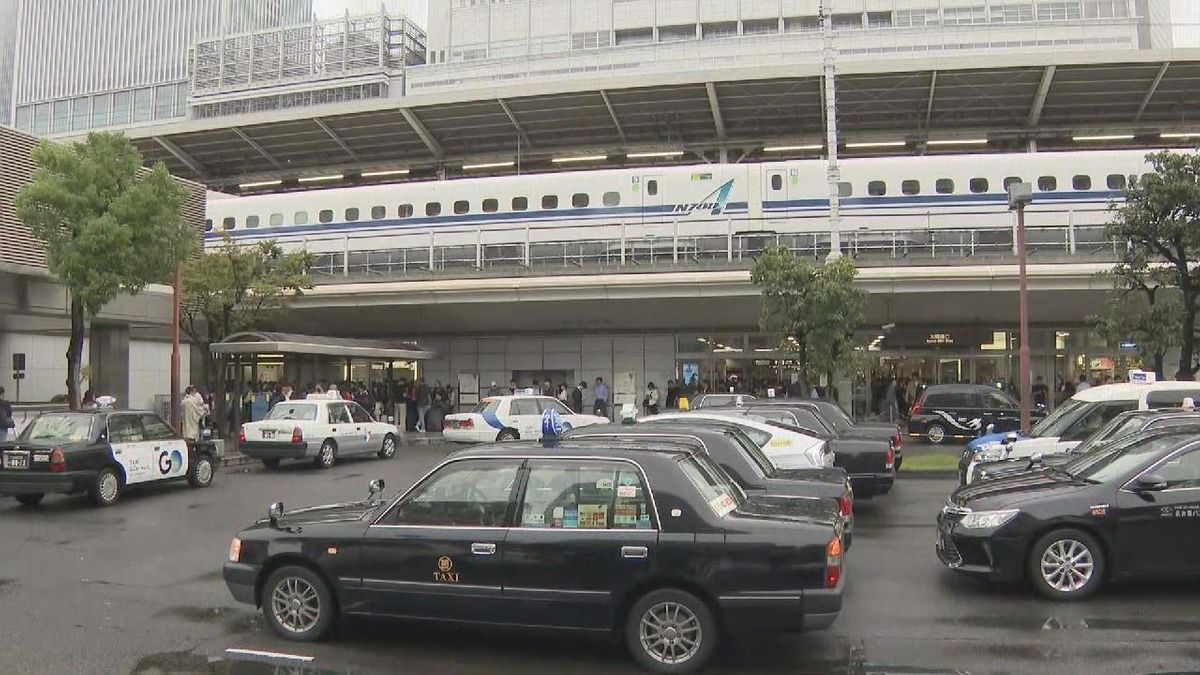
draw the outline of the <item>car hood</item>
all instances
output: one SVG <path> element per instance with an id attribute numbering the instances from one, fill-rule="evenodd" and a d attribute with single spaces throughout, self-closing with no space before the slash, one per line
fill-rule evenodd
<path id="1" fill-rule="evenodd" d="M 1002 443 L 1009 434 L 1013 433 L 1017 434 L 1018 439 L 1031 438 L 1022 432 L 1007 432 L 999 433 L 999 432 L 978 437 L 967 443 L 967 448 L 972 451 L 980 450 L 983 446 L 996 443 Z"/>
<path id="2" fill-rule="evenodd" d="M 805 497 L 786 497 L 771 495 L 751 495 L 734 512 L 738 517 L 759 520 L 805 522 L 826 524 L 833 526 L 841 521 L 841 516 L 836 504 L 828 500 Z"/>
<path id="3" fill-rule="evenodd" d="M 1063 452 L 1044 455 L 1040 463 L 1030 468 L 1028 458 L 981 463 L 976 466 L 976 475 L 985 480 L 992 480 L 1024 473 L 1037 473 L 1050 466 L 1061 466 L 1068 463 L 1080 455 Z"/>
<path id="4" fill-rule="evenodd" d="M 32 451 L 49 451 L 55 449 L 61 449 L 65 453 L 87 449 L 92 443 L 85 441 L 56 441 L 52 439 L 44 439 L 25 441 L 14 439 L 0 442 L 0 450 L 11 450 L 16 449 Z"/>
<path id="5" fill-rule="evenodd" d="M 1067 495 L 1094 487 L 1087 483 L 1069 479 L 1061 474 L 1043 469 L 1039 471 L 1021 472 L 1015 475 L 961 487 L 952 494 L 950 500 L 956 505 L 969 507 L 976 510 L 986 510 L 1018 506 L 1031 501 Z"/>
<path id="6" fill-rule="evenodd" d="M 315 506 L 292 510 L 285 510 L 283 515 L 277 521 L 279 527 L 345 522 L 362 521 L 375 512 L 381 505 L 364 501 L 359 502 L 332 504 Z M 265 518 L 258 521 L 257 525 L 269 525 L 269 519 Z"/>

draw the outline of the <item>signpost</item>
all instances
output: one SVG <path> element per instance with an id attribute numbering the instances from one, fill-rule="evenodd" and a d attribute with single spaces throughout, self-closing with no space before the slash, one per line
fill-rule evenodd
<path id="1" fill-rule="evenodd" d="M 12 358 L 13 379 L 15 380 L 15 402 L 20 402 L 20 388 L 21 380 L 25 379 L 26 359 L 25 353 L 13 353 Z"/>

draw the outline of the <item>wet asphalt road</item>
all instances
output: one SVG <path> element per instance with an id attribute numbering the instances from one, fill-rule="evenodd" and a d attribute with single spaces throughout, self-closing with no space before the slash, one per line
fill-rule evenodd
<path id="1" fill-rule="evenodd" d="M 52 497 L 37 509 L 22 509 L 12 499 L 0 502 L 0 673 L 347 673 L 625 673 L 633 670 L 623 652 L 605 641 L 563 635 L 457 628 L 398 622 L 351 623 L 334 641 L 300 646 L 273 637 L 253 609 L 233 602 L 219 576 L 231 536 L 278 498 L 292 506 L 363 497 L 368 479 L 383 476 L 392 490 L 409 485 L 446 454 L 445 447 L 404 448 L 396 460 L 344 462 L 325 473 L 298 466 L 267 474 L 260 468 L 226 470 L 207 491 L 169 485 L 126 494 L 125 501 L 105 511 L 91 508 L 84 498 Z M 953 481 L 902 478 L 893 494 L 858 506 L 857 535 L 847 560 L 848 587 L 843 613 L 831 630 L 809 635 L 725 643 L 709 672 L 864 673 L 1133 673 L 1200 670 L 1200 587 L 1117 587 L 1081 604 L 1056 604 L 1034 598 L 1024 588 L 991 586 L 957 576 L 941 568 L 933 554 L 933 519 Z M 313 660 L 272 662 L 293 667 L 282 671 L 229 649 L 287 653 Z"/>

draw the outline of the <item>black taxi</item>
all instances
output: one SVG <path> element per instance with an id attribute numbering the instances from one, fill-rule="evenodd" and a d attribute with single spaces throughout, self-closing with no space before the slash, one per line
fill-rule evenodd
<path id="1" fill-rule="evenodd" d="M 97 506 L 109 506 L 117 502 L 127 486 L 161 481 L 186 480 L 194 487 L 208 487 L 213 480 L 217 463 L 217 447 L 210 441 L 185 440 L 154 412 L 146 410 L 100 409 L 43 413 L 31 421 L 16 438 L 0 443 L 0 495 L 13 496 L 24 506 L 37 506 L 48 493 L 87 494 Z"/>
<path id="2" fill-rule="evenodd" d="M 1106 450 L 1089 453 L 1063 465 L 961 487 L 953 493 L 938 516 L 937 555 L 945 565 L 957 571 L 1009 582 L 1027 581 L 1039 594 L 1052 599 L 1070 600 L 1087 597 L 1107 581 L 1200 577 L 1195 561 L 1200 555 L 1200 437 L 1193 428 L 1171 428 L 1141 432 L 1115 440 Z"/>
<path id="3" fill-rule="evenodd" d="M 275 503 L 266 518 L 236 535 L 222 574 L 235 599 L 261 607 L 268 625 L 282 638 L 306 642 L 324 637 L 341 615 L 363 615 L 613 633 L 622 636 L 635 660 L 649 670 L 666 673 L 693 672 L 710 658 L 722 631 L 781 632 L 827 628 L 840 613 L 844 586 L 841 533 L 837 512 L 818 500 L 748 497 L 702 452 L 666 443 L 653 453 L 644 445 L 617 441 L 591 444 L 587 452 L 521 441 L 457 451 L 398 498 L 383 500 L 381 481 L 372 481 L 372 497 L 364 501 L 287 511 Z"/>

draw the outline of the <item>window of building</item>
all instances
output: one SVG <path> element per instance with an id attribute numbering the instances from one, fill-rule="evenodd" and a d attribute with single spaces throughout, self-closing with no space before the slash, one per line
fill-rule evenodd
<path id="1" fill-rule="evenodd" d="M 307 211 L 297 211 L 294 212 L 292 221 L 294 225 L 306 225 L 309 221 L 309 217 Z"/>
<path id="2" fill-rule="evenodd" d="M 554 209 L 558 208 L 558 197 L 555 195 L 544 195 L 541 200 L 541 209 Z"/>
<path id="3" fill-rule="evenodd" d="M 595 32 L 590 32 L 576 33 L 572 35 L 571 49 L 576 50 L 601 48 L 610 46 L 611 35 L 609 31 L 599 31 Z"/>
<path id="4" fill-rule="evenodd" d="M 161 119 L 173 117 L 175 114 L 176 92 L 175 94 L 176 85 L 163 85 L 155 88 L 154 119 Z"/>
<path id="5" fill-rule="evenodd" d="M 401 204 L 398 208 L 398 218 L 408 218 L 412 216 L 414 212 L 414 208 L 412 204 Z"/>
<path id="6" fill-rule="evenodd" d="M 935 180 L 935 191 L 939 194 L 952 194 L 956 188 L 953 179 L 943 178 Z"/>
<path id="7" fill-rule="evenodd" d="M 820 30 L 820 19 L 816 16 L 799 16 L 795 17 L 784 17 L 784 32 L 814 32 Z"/>
<path id="8" fill-rule="evenodd" d="M 375 220 L 382 219 L 386 217 L 386 207 L 381 205 L 376 205 L 371 208 L 371 218 Z"/>
<path id="9" fill-rule="evenodd" d="M 835 29 L 861 29 L 863 26 L 863 20 L 862 13 L 854 13 L 832 14 L 832 27 Z"/>
<path id="10" fill-rule="evenodd" d="M 71 130 L 78 131 L 88 128 L 90 121 L 90 99 L 87 97 L 80 97 L 73 100 L 72 106 Z"/>
<path id="11" fill-rule="evenodd" d="M 245 227 L 249 229 L 257 228 L 260 224 L 260 220 L 259 216 L 255 215 L 251 215 L 246 218 L 245 223 Z"/>
<path id="12" fill-rule="evenodd" d="M 895 13 L 895 27 L 923 27 L 929 25 L 936 25 L 940 23 L 940 17 L 937 9 L 920 9 L 916 10 L 897 10 Z"/>
<path id="13" fill-rule="evenodd" d="M 1056 0 L 1047 2 L 1037 2 L 1037 21 L 1063 21 L 1078 20 L 1082 18 L 1082 12 L 1081 0 Z"/>
<path id="14" fill-rule="evenodd" d="M 868 182 L 868 194 L 871 196 L 882 196 L 886 195 L 886 182 L 877 180 Z"/>
<path id="15" fill-rule="evenodd" d="M 222 222 L 222 226 L 224 230 L 231 230 L 235 228 L 236 224 L 236 217 L 225 217 Z"/>
<path id="16" fill-rule="evenodd" d="M 1088 175 L 1075 175 L 1072 180 L 1072 186 L 1075 191 L 1086 191 L 1091 189 L 1092 185 L 1092 178 Z"/>
<path id="17" fill-rule="evenodd" d="M 488 198 L 483 200 L 482 205 L 482 211 L 488 213 L 493 213 L 498 211 L 498 199 L 492 198 Z"/>
<path id="18" fill-rule="evenodd" d="M 205 222 L 205 226 L 204 228 L 206 232 L 208 232 L 212 231 L 213 227 L 213 223 L 212 219 L 206 219 Z"/>
<path id="19" fill-rule="evenodd" d="M 37 104 L 34 110 L 34 120 L 33 127 L 35 135 L 43 135 L 49 133 L 50 125 L 50 104 L 47 103 Z"/>
<path id="20" fill-rule="evenodd" d="M 988 192 L 989 186 L 989 182 L 987 178 L 976 177 L 969 180 L 969 189 L 971 193 L 979 194 Z"/>
<path id="21" fill-rule="evenodd" d="M 528 198 L 522 196 L 512 198 L 511 205 L 511 211 L 524 211 L 528 209 Z"/>
<path id="22" fill-rule="evenodd" d="M 1128 14 L 1127 0 L 1086 0 L 1083 7 L 1084 13 L 1084 17 L 1089 19 L 1100 18 L 1126 18 Z"/>
<path id="23" fill-rule="evenodd" d="M 919 180 L 909 179 L 901 182 L 901 190 L 904 195 L 916 195 L 920 193 L 920 184 Z"/>
<path id="24" fill-rule="evenodd" d="M 1008 193 L 1011 185 L 1023 182 L 1022 177 L 1015 176 L 1006 177 L 1003 181 L 1003 185 L 1005 193 Z"/>
<path id="25" fill-rule="evenodd" d="M 360 214 L 358 208 L 352 207 L 345 209 L 344 216 L 346 221 L 349 222 L 358 221 Z"/>
<path id="26" fill-rule="evenodd" d="M 126 124 L 130 121 L 131 111 L 131 100 L 132 96 L 130 91 L 119 91 L 113 93 L 111 125 L 116 126 Z"/>
<path id="27" fill-rule="evenodd" d="M 650 196 L 656 196 L 659 190 L 658 179 L 652 179 L 647 181 L 647 194 Z"/>
<path id="28" fill-rule="evenodd" d="M 318 218 L 319 223 L 331 223 L 333 220 L 333 211 L 330 209 L 324 209 L 319 211 Z"/>
<path id="29" fill-rule="evenodd" d="M 32 132 L 32 108 L 29 106 L 23 106 L 16 109 L 15 121 L 15 125 L 17 129 L 27 133 Z"/>
<path id="30" fill-rule="evenodd" d="M 636 29 L 627 29 L 614 31 L 614 40 L 616 45 L 625 45 L 648 44 L 653 42 L 653 28 L 638 28 Z"/>
<path id="31" fill-rule="evenodd" d="M 948 7 L 943 9 L 944 21 L 945 25 L 966 25 L 987 23 L 986 7 L 980 3 L 980 5 L 967 7 Z"/>
<path id="32" fill-rule="evenodd" d="M 269 225 L 273 227 L 280 226 L 283 224 L 284 219 L 284 215 L 281 213 L 272 213 L 269 217 Z"/>
<path id="33" fill-rule="evenodd" d="M 742 29 L 743 35 L 766 34 L 779 33 L 779 23 L 777 19 L 772 18 L 770 19 L 752 19 L 744 20 Z"/>
<path id="34" fill-rule="evenodd" d="M 730 21 L 728 22 L 723 22 L 705 23 L 701 25 L 701 34 L 703 39 L 716 39 L 737 36 L 737 21 Z"/>
<path id="35" fill-rule="evenodd" d="M 990 8 L 990 21 L 993 23 L 1009 23 L 1030 22 L 1034 20 L 1034 7 L 1032 2 L 1024 2 L 1024 3 L 993 5 Z"/>
<path id="36" fill-rule="evenodd" d="M 1106 182 L 1107 186 L 1110 190 L 1125 190 L 1127 178 L 1121 174 L 1111 174 L 1107 176 Z"/>
<path id="37" fill-rule="evenodd" d="M 782 190 L 783 186 L 783 181 L 782 174 L 778 173 L 770 175 L 770 187 L 772 191 L 778 191 Z"/>
<path id="38" fill-rule="evenodd" d="M 53 103 L 52 131 L 55 133 L 65 132 L 69 131 L 70 117 L 70 100 L 60 100 Z"/>
<path id="39" fill-rule="evenodd" d="M 1039 191 L 1046 192 L 1057 191 L 1057 179 L 1053 176 L 1040 176 L 1037 180 L 1037 186 Z M 1008 186 L 1007 181 L 1006 183 L 1006 189 Z"/>
<path id="40" fill-rule="evenodd" d="M 684 24 L 686 25 L 664 26 L 660 26 L 658 30 L 658 42 L 670 42 L 696 39 L 696 28 L 694 24 Z"/>
<path id="41" fill-rule="evenodd" d="M 607 207 L 614 207 L 620 205 L 620 194 L 615 191 L 604 192 L 602 199 L 603 205 Z"/>
<path id="42" fill-rule="evenodd" d="M 470 209 L 468 200 L 456 200 L 453 205 L 453 212 L 460 215 L 468 213 Z"/>
<path id="43" fill-rule="evenodd" d="M 849 197 L 853 195 L 853 190 L 852 183 L 848 182 L 838 182 L 838 193 L 839 197 Z"/>
<path id="44" fill-rule="evenodd" d="M 892 12 L 888 11 L 867 12 L 867 28 L 878 28 L 891 27 L 893 24 L 893 19 Z"/>
<path id="45" fill-rule="evenodd" d="M 425 208 L 425 212 L 427 216 L 436 216 L 440 215 L 442 208 L 440 202 L 428 202 Z"/>
<path id="46" fill-rule="evenodd" d="M 153 113 L 153 90 L 147 87 L 135 90 L 133 101 L 133 114 L 132 121 L 136 123 L 148 121 L 152 119 Z"/>
<path id="47" fill-rule="evenodd" d="M 586 208 L 590 202 L 590 196 L 586 193 L 577 193 L 572 196 L 572 208 Z"/>

